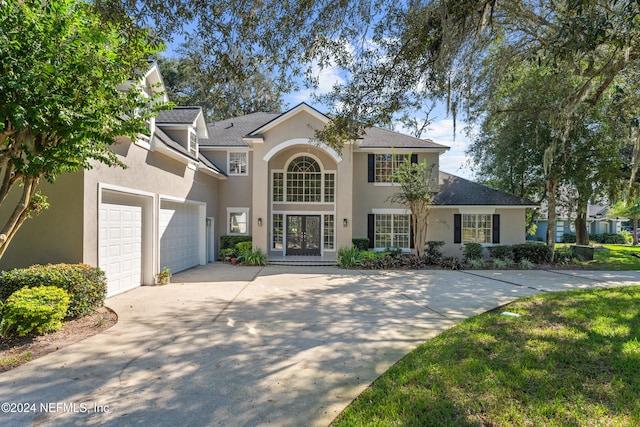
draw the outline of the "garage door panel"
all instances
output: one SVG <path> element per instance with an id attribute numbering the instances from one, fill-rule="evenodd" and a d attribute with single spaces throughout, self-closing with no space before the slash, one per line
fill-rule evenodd
<path id="1" fill-rule="evenodd" d="M 200 264 L 199 247 L 200 235 L 199 218 L 200 218 L 198 205 L 162 201 L 160 216 L 160 256 L 161 268 L 165 266 L 169 268 L 172 272 L 178 272 Z"/>
<path id="2" fill-rule="evenodd" d="M 101 231 L 99 244 L 100 266 L 105 272 L 108 280 L 108 296 L 114 295 L 139 286 L 142 281 L 142 206 L 111 204 L 103 203 L 100 212 L 100 222 L 99 227 Z"/>

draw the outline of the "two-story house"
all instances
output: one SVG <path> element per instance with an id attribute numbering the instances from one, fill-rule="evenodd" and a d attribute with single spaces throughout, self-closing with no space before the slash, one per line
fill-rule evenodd
<path id="1" fill-rule="evenodd" d="M 369 237 L 371 248 L 397 247 L 409 251 L 412 243 L 409 213 L 405 207 L 391 204 L 388 199 L 397 189 L 391 176 L 400 161 L 426 161 L 433 165 L 436 200 L 429 218 L 429 240 L 443 240 L 446 255 L 461 256 L 460 247 L 466 242 L 479 242 L 487 245 L 520 243 L 525 241 L 525 209 L 533 206 L 532 202 L 439 171 L 439 156 L 448 151 L 446 146 L 375 127 L 337 152 L 314 139 L 314 132 L 330 122 L 327 116 L 303 103 L 283 113 L 256 113 L 207 125 L 199 107 L 179 107 L 160 113 L 150 125 L 150 134 L 134 141 L 122 137 L 112 147 L 127 169 L 111 168 L 97 163 L 93 169 L 61 176 L 54 185 L 43 184 L 43 192 L 49 196 L 51 208 L 25 223 L 0 262 L 0 268 L 4 269 L 37 263 L 82 262 L 99 266 L 107 272 L 110 296 L 153 281 L 154 274 L 165 266 L 176 272 L 217 259 L 217 243 L 222 235 L 251 235 L 254 248 L 260 248 L 272 258 L 308 256 L 334 260 L 338 248 L 351 246 L 353 237 Z M 146 75 L 143 84 L 163 81 L 155 64 Z"/>

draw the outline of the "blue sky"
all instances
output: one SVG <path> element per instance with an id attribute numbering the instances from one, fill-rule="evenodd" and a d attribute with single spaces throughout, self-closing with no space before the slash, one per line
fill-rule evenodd
<path id="1" fill-rule="evenodd" d="M 450 147 L 449 151 L 440 157 L 440 170 L 469 179 L 473 179 L 473 173 L 467 164 L 468 159 L 465 152 L 470 142 L 462 130 L 467 125 L 458 118 L 456 128 L 457 132 L 454 141 L 453 120 L 451 116 L 447 117 L 446 108 L 442 105 L 438 105 L 431 114 L 433 122 L 424 133 L 422 137 L 430 139 L 437 143 Z M 284 97 L 286 108 L 290 108 L 302 102 L 306 102 L 322 112 L 327 112 L 327 106 L 313 102 L 313 93 L 321 94 L 329 92 L 336 83 L 344 83 L 344 78 L 341 71 L 337 67 L 333 67 L 317 72 L 318 82 L 318 87 L 315 91 L 310 89 L 305 89 L 289 94 Z M 399 126 L 397 131 L 404 132 Z"/>

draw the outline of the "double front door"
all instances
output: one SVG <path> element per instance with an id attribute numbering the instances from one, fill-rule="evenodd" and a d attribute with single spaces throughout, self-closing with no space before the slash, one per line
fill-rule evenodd
<path id="1" fill-rule="evenodd" d="M 286 255 L 321 255 L 321 215 L 287 215 L 286 223 L 287 229 L 286 236 L 287 242 L 286 251 Z"/>

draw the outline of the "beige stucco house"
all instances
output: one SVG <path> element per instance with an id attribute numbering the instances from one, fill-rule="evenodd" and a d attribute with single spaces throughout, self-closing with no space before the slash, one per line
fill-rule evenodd
<path id="1" fill-rule="evenodd" d="M 99 266 L 107 272 L 110 296 L 154 281 L 154 275 L 166 265 L 173 273 L 216 260 L 220 235 L 251 235 L 254 248 L 260 248 L 273 259 L 302 256 L 335 259 L 338 248 L 351 246 L 353 238 L 368 237 L 372 248 L 398 247 L 408 251 L 412 245 L 409 213 L 403 206 L 389 204 L 388 197 L 398 189 L 390 178 L 399 161 L 427 161 L 434 166 L 436 201 L 429 219 L 429 240 L 444 240 L 446 254 L 460 256 L 462 243 L 474 241 L 488 245 L 522 243 L 525 239 L 525 209 L 533 203 L 439 171 L 439 156 L 448 151 L 446 146 L 379 128 L 369 128 L 362 137 L 347 144 L 340 153 L 314 140 L 314 131 L 326 125 L 330 118 L 304 103 L 284 113 L 256 113 L 207 125 L 199 107 L 180 107 L 160 113 L 150 125 L 150 134 L 134 141 L 122 138 L 112 148 L 128 168 L 112 168 L 99 164 L 92 169 L 61 176 L 54 185 L 43 185 L 52 207 L 24 224 L 0 263 L 3 269 L 39 263 L 82 262 Z M 162 82 L 155 65 L 145 77 L 147 83 Z"/>

